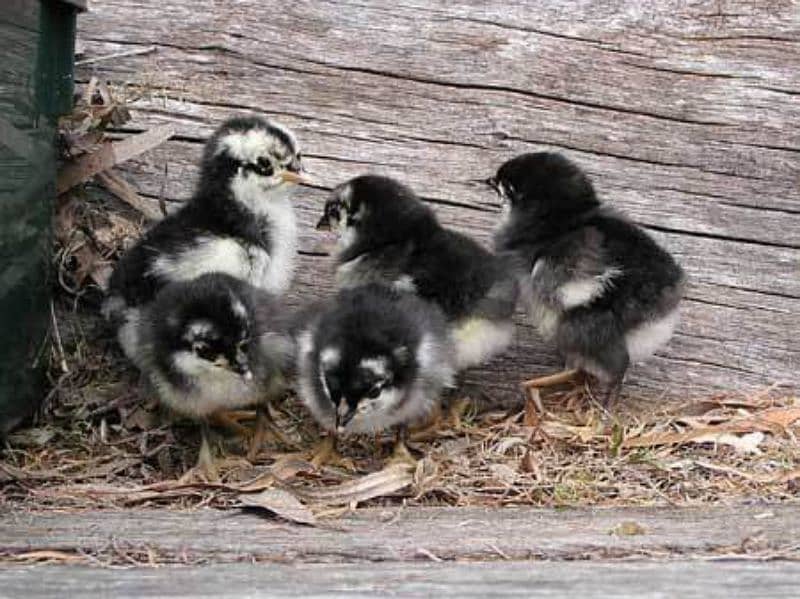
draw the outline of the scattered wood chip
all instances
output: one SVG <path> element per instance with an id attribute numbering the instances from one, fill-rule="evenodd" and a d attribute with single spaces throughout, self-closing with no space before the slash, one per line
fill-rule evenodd
<path id="1" fill-rule="evenodd" d="M 647 530 L 640 524 L 634 521 L 623 521 L 609 531 L 609 535 L 622 536 L 634 536 L 647 534 Z"/>
<path id="2" fill-rule="evenodd" d="M 319 522 L 309 508 L 301 503 L 295 495 L 288 491 L 283 489 L 271 488 L 256 494 L 241 494 L 238 498 L 242 505 L 247 507 L 264 509 L 288 521 L 313 526 Z"/>
<path id="3" fill-rule="evenodd" d="M 82 156 L 64 167 L 59 173 L 56 188 L 58 194 L 63 193 L 78 184 L 86 181 L 99 173 L 149 150 L 161 144 L 174 135 L 175 129 L 171 124 L 154 127 L 143 133 L 128 137 L 120 141 L 103 144 L 99 150 Z"/>

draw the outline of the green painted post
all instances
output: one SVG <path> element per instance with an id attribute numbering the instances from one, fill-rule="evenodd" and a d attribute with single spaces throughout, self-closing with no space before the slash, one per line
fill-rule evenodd
<path id="1" fill-rule="evenodd" d="M 44 372 L 48 359 L 46 348 L 50 298 L 49 274 L 52 249 L 51 227 L 53 203 L 55 198 L 55 138 L 57 117 L 72 110 L 75 23 L 78 6 L 65 0 L 5 0 L 0 16 L 0 439 L 35 410 L 44 395 Z"/>

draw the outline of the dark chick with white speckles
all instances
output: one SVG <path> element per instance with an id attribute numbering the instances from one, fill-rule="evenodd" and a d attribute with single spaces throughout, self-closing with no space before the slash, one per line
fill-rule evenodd
<path id="1" fill-rule="evenodd" d="M 391 178 L 365 174 L 336 187 L 326 205 L 317 229 L 336 229 L 339 234 L 336 277 L 339 288 L 354 287 L 369 282 L 380 282 L 415 293 L 422 298 L 436 304 L 444 313 L 453 330 L 456 352 L 456 365 L 458 370 L 484 363 L 506 350 L 512 341 L 514 326 L 512 320 L 517 298 L 517 284 L 512 271 L 504 259 L 493 254 L 468 236 L 441 226 L 431 209 L 406 186 Z"/>
<path id="2" fill-rule="evenodd" d="M 678 305 L 685 288 L 685 274 L 670 254 L 659 246 L 648 234 L 625 217 L 601 203 L 590 180 L 579 167 L 560 154 L 543 152 L 523 154 L 504 163 L 488 182 L 500 196 L 503 215 L 495 237 L 496 250 L 516 255 L 520 271 L 522 297 L 526 298 L 530 316 L 544 338 L 553 341 L 566 362 L 567 372 L 526 382 L 532 398 L 538 397 L 538 388 L 568 381 L 578 373 L 590 374 L 603 403 L 607 405 L 617 396 L 629 364 L 648 358 L 669 340 L 678 320 Z"/>
<path id="3" fill-rule="evenodd" d="M 300 330 L 298 344 L 298 374 L 301 399 L 321 426 L 330 431 L 332 436 L 359 433 L 376 433 L 396 426 L 400 437 L 395 448 L 395 459 L 408 461 L 410 457 L 404 443 L 404 434 L 407 426 L 423 420 L 438 408 L 442 391 L 452 383 L 455 370 L 450 332 L 443 314 L 437 306 L 410 293 L 379 284 L 368 285 L 343 290 Z"/>
<path id="4" fill-rule="evenodd" d="M 210 273 L 186 282 L 181 281 L 168 284 L 157 295 L 154 301 L 141 311 L 135 325 L 127 329 L 132 336 L 126 340 L 132 359 L 155 389 L 162 403 L 176 413 L 200 421 L 202 428 L 202 443 L 196 471 L 206 478 L 215 478 L 216 470 L 208 442 L 208 418 L 223 412 L 253 405 L 261 406 L 284 393 L 288 372 L 293 363 L 294 348 L 289 316 L 277 298 L 238 279 L 222 273 Z M 253 444 L 259 449 L 262 438 Z M 265 408 L 259 414 L 269 414 Z"/>

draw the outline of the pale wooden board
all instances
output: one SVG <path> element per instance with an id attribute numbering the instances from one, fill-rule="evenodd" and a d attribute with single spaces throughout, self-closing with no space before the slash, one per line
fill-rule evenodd
<path id="1" fill-rule="evenodd" d="M 157 53 L 103 62 L 78 72 L 84 78 L 94 73 L 145 97 L 135 104 L 129 133 L 167 123 L 175 126 L 179 138 L 127 164 L 125 176 L 146 197 L 182 201 L 192 193 L 202 142 L 219 122 L 232 114 L 252 110 L 278 118 L 297 131 L 311 169 L 326 188 L 366 170 L 402 177 L 433 205 L 443 222 L 488 243 L 495 218 L 495 198 L 476 183 L 514 153 L 546 148 L 564 151 L 591 174 L 602 197 L 630 214 L 678 257 L 691 277 L 682 323 L 673 341 L 649 363 L 631 369 L 627 391 L 653 398 L 684 398 L 716 389 L 754 390 L 779 381 L 797 386 L 800 354 L 800 114 L 800 2 L 774 3 L 738 1 L 662 2 L 457 2 L 321 2 L 223 1 L 206 5 L 180 0 L 146 11 L 134 0 L 106 0 L 81 18 L 79 33 L 89 57 L 155 44 Z M 553 353 L 521 319 L 513 352 L 465 378 L 497 399 L 515 397 L 517 380 L 558 367 Z M 305 254 L 292 296 L 295 300 L 330 293 L 330 258 Z M 320 254 L 320 239 L 312 229 L 325 194 L 320 191 L 304 191 L 298 201 L 303 253 Z"/>
<path id="2" fill-rule="evenodd" d="M 683 599 L 704 599 L 715 597 L 751 599 L 755 597 L 794 599 L 797 595 L 797 581 L 800 576 L 800 564 L 788 562 L 757 563 L 725 562 L 704 563 L 679 561 L 665 563 L 641 562 L 443 563 L 378 563 L 365 566 L 322 564 L 296 566 L 268 564 L 231 564 L 211 566 L 178 566 L 159 568 L 104 569 L 66 566 L 0 567 L 0 599 L 24 597 L 34 599 L 96 596 L 137 599 L 147 597 L 225 598 L 262 596 L 277 597 L 367 597 L 384 596 L 421 597 L 577 597 L 589 599 L 629 599 L 679 597 Z"/>
<path id="3" fill-rule="evenodd" d="M 744 543 L 797 557 L 800 534 L 800 506 L 761 505 L 753 506 L 682 508 L 571 509 L 559 510 L 535 508 L 367 508 L 315 528 L 234 510 L 222 511 L 203 509 L 190 512 L 149 509 L 114 511 L 7 513 L 0 516 L 0 552 L 9 554 L 44 549 L 72 552 L 102 553 L 115 543 L 132 551 L 153 548 L 162 559 L 221 562 L 247 560 L 308 562 L 413 561 L 432 556 L 444 560 L 564 559 L 642 556 L 702 556 L 737 553 Z M 644 529 L 644 534 L 624 536 L 609 533 L 623 522 L 635 522 Z"/>

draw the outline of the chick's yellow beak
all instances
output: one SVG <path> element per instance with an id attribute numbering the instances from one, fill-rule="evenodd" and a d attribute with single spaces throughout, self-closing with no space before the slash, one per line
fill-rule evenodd
<path id="1" fill-rule="evenodd" d="M 311 178 L 302 172 L 297 172 L 286 170 L 279 174 L 280 179 L 285 183 L 310 185 L 312 182 Z"/>

